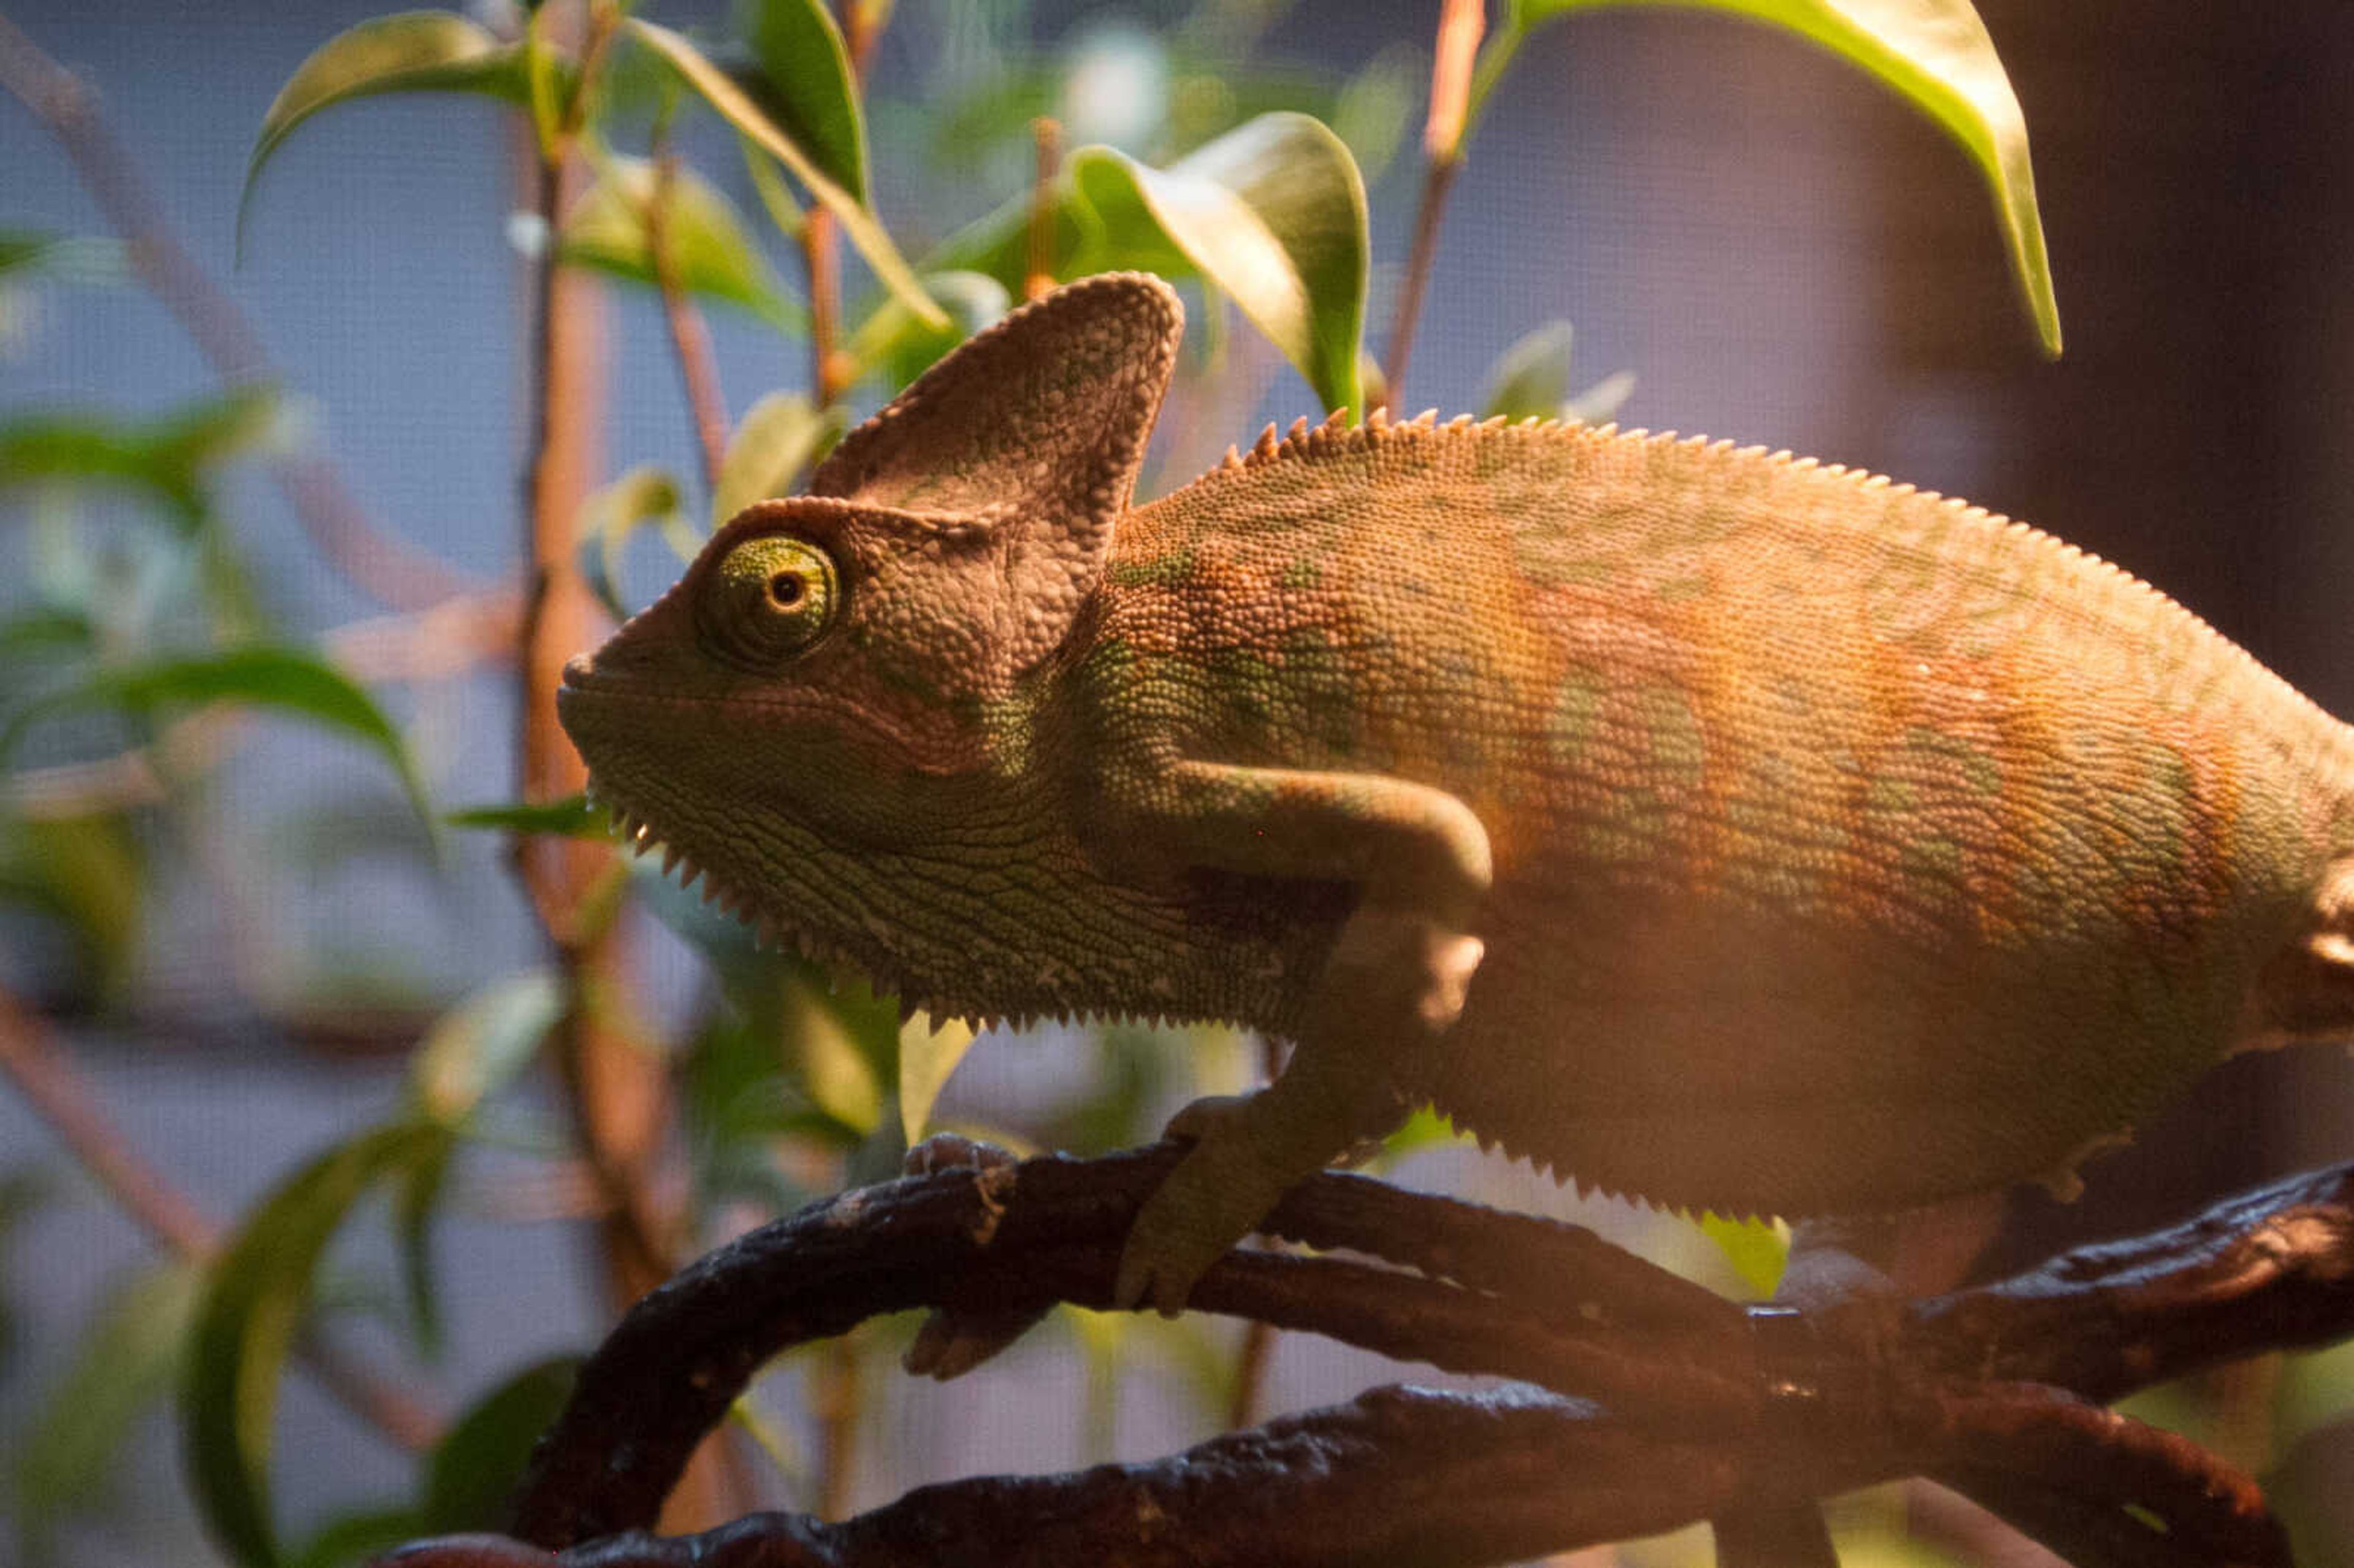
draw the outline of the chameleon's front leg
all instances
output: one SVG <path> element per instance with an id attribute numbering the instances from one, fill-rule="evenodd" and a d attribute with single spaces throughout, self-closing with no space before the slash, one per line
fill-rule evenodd
<path id="1" fill-rule="evenodd" d="M 1492 876 L 1489 839 L 1474 813 L 1457 798 L 1432 788 L 1384 776 L 1262 768 L 1183 761 L 1123 794 L 1131 829 L 1154 849 L 1192 864 L 1262 876 L 1349 882 L 1360 895 L 1302 1008 L 1292 1058 L 1272 1086 L 1252 1096 L 1197 1102 L 1179 1114 L 1168 1129 L 1195 1145 L 1140 1212 L 1124 1248 L 1114 1290 L 1114 1305 L 1178 1312 L 1199 1275 L 1259 1223 L 1284 1192 L 1363 1139 L 1393 1129 L 1409 1107 L 1412 1087 L 1426 1078 L 1425 1054 L 1458 1015 L 1482 948 L 1470 925 Z"/>

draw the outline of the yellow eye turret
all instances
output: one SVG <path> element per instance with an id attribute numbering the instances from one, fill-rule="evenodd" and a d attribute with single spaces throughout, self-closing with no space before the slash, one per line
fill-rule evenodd
<path id="1" fill-rule="evenodd" d="M 697 609 L 701 630 L 716 650 L 735 662 L 758 667 L 772 666 L 804 650 L 828 628 L 840 608 L 841 596 L 837 571 L 830 556 L 806 541 L 782 535 L 765 535 L 746 539 L 723 556 L 705 581 Z"/>

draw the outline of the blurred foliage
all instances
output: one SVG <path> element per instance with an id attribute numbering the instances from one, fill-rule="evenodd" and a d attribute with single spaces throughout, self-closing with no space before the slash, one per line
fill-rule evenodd
<path id="1" fill-rule="evenodd" d="M 1044 283 L 1134 267 L 1187 282 L 1205 351 L 1184 358 L 1189 404 L 1242 427 L 1255 392 L 1241 356 L 1224 353 L 1231 310 L 1291 363 L 1325 408 L 1362 411 L 1370 243 L 1366 188 L 1411 145 L 1430 71 L 1426 39 L 1402 38 L 1348 73 L 1273 58 L 1259 47 L 1288 0 L 1207 0 L 1145 24 L 1088 20 L 1044 48 L 1021 0 L 949 4 L 917 91 L 867 101 L 860 51 L 892 10 L 876 0 L 741 0 L 722 27 L 673 28 L 640 7 L 584 4 L 386 15 L 320 43 L 262 113 L 236 213 L 239 248 L 268 245 L 299 197 L 292 171 L 260 176 L 313 118 L 391 93 L 454 92 L 504 104 L 544 162 L 575 149 L 591 177 L 551 232 L 516 225 L 517 239 L 623 289 L 676 288 L 799 349 L 823 325 L 845 372 L 747 403 L 708 484 L 691 453 L 667 452 L 607 478 L 576 519 L 578 571 L 616 618 L 644 601 L 623 578 L 644 534 L 683 561 L 744 504 L 791 491 L 851 422 L 826 380 L 879 402 Z M 91 1303 L 76 1360 L 41 1380 L 5 1479 L 24 1562 L 52 1561 L 62 1525 L 107 1507 L 120 1446 L 142 1412 L 175 1389 L 186 1477 L 218 1551 L 239 1564 L 337 1568 L 420 1531 L 493 1527 L 531 1442 L 569 1387 L 570 1358 L 517 1368 L 482 1392 L 419 1458 L 410 1497 L 361 1498 L 294 1533 L 272 1503 L 275 1411 L 289 1364 L 353 1296 L 341 1258 L 356 1234 L 384 1230 L 415 1357 L 430 1362 L 449 1330 L 432 1235 L 464 1194 L 578 1186 L 581 1151 L 545 1114 L 546 1042 L 572 1019 L 612 1029 L 656 1054 L 673 1098 L 675 1134 L 651 1181 L 678 1189 L 685 1253 L 849 1182 L 886 1178 L 927 1129 L 972 1033 L 770 951 L 648 864 L 596 878 L 572 938 L 659 927 L 695 959 L 703 984 L 684 1018 L 642 1018 L 635 999 L 537 969 L 485 977 L 410 1033 L 400 1093 L 248 1204 L 212 1255 L 133 1272 Z M 620 835 L 585 799 L 504 803 L 489 780 L 434 779 L 434 676 L 360 675 L 348 655 L 379 639 L 295 637 L 253 583 L 248 527 L 223 498 L 244 468 L 309 455 L 313 437 L 269 388 L 245 387 L 158 414 L 51 408 L 0 414 L 0 503 L 25 519 L 25 578 L 0 617 L 0 906 L 14 930 L 43 931 L 58 959 L 11 979 L 58 1016 L 129 1010 L 152 924 L 195 895 L 228 904 L 217 796 L 259 727 L 357 744 L 418 817 L 474 833 L 613 844 Z M 1974 12 L 1962 0 L 1691 1 L 1825 44 L 1907 97 L 1962 143 L 1993 191 L 2038 320 L 2057 344 L 2017 108 Z M 1068 1041 L 1083 1072 L 1002 1128 L 950 1122 L 1019 1148 L 1137 1143 L 1187 1094 L 1244 1088 L 1260 1051 L 1234 1031 L 1103 1028 Z M 1148 1367 L 1214 1424 L 1233 1405 L 1239 1363 L 1222 1325 L 1060 1314 L 1092 1372 L 1077 1419 L 1093 1454 L 1108 1455 L 1124 1371 Z M 1495 366 L 1486 411 L 1513 418 L 1607 419 L 1632 387 L 1621 375 L 1573 392 L 1567 323 L 1538 323 Z M 45 288 L 124 282 L 130 259 L 112 240 L 0 228 L 0 349 Z M 251 1012 L 353 1010 L 370 990 L 407 996 L 405 957 L 391 928 L 333 996 L 264 987 L 241 960 L 223 977 Z M 779 1463 L 758 1500 L 806 1506 L 839 1457 L 806 1408 L 789 1427 L 748 1403 L 740 1420 Z M 1712 1223 L 1707 1235 L 1660 1219 L 1725 1288 L 1768 1291 L 1782 1262 L 1778 1232 Z M 863 296 L 836 322 L 797 287 L 819 211 L 864 261 Z M 315 831 L 273 821 L 271 842 L 309 865 L 348 853 L 383 784 L 355 777 Z M 1479 101 L 1500 80 L 1521 37 L 1577 0 L 1512 0 L 1481 59 Z M 1446 1123 L 1425 1112 L 1386 1145 L 1385 1161 L 1460 1150 Z M 51 1181 L 16 1169 L 0 1181 L 0 1244 Z M 418 620 L 395 671 L 446 654 L 445 623 Z M 887 224 L 875 197 L 888 185 L 954 194 Z M 428 835 L 359 836 L 434 877 Z M 1041 179 L 1034 122 L 1056 119 L 1070 148 Z M 872 1361 L 894 1338 L 875 1331 L 839 1353 Z M 819 1375 L 805 1357 L 769 1393 Z M 495 229 L 506 215 L 486 210 L 450 218 Z M 440 816 L 439 794 L 475 802 Z"/>

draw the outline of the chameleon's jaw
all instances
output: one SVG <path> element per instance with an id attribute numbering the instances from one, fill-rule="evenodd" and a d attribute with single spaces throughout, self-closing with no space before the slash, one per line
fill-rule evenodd
<path id="1" fill-rule="evenodd" d="M 757 947 L 801 955 L 830 969 L 864 977 L 876 995 L 895 996 L 902 1021 L 918 1011 L 928 1011 L 937 1022 L 957 1012 L 922 996 L 909 994 L 894 973 L 867 954 L 854 953 L 825 936 L 791 918 L 783 901 L 724 879 L 672 838 L 667 831 L 593 774 L 587 788 L 591 803 L 606 808 L 630 854 L 641 858 L 659 853 L 662 874 L 674 878 L 682 889 L 694 891 L 699 881 L 701 900 L 750 928 Z M 974 1027 L 983 1027 L 996 1020 L 973 1018 Z"/>

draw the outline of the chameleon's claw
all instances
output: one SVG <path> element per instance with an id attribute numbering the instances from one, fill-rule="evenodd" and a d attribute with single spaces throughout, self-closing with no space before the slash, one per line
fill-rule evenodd
<path id="1" fill-rule="evenodd" d="M 960 1312 L 942 1308 L 928 1314 L 902 1359 L 902 1368 L 908 1373 L 947 1383 L 995 1357 L 1044 1319 L 1050 1308 L 1024 1308 L 997 1312 Z"/>
<path id="2" fill-rule="evenodd" d="M 901 1163 L 902 1175 L 915 1176 L 927 1175 L 948 1169 L 970 1168 L 991 1170 L 1016 1163 L 1020 1157 L 1003 1146 L 941 1130 L 907 1148 Z"/>

